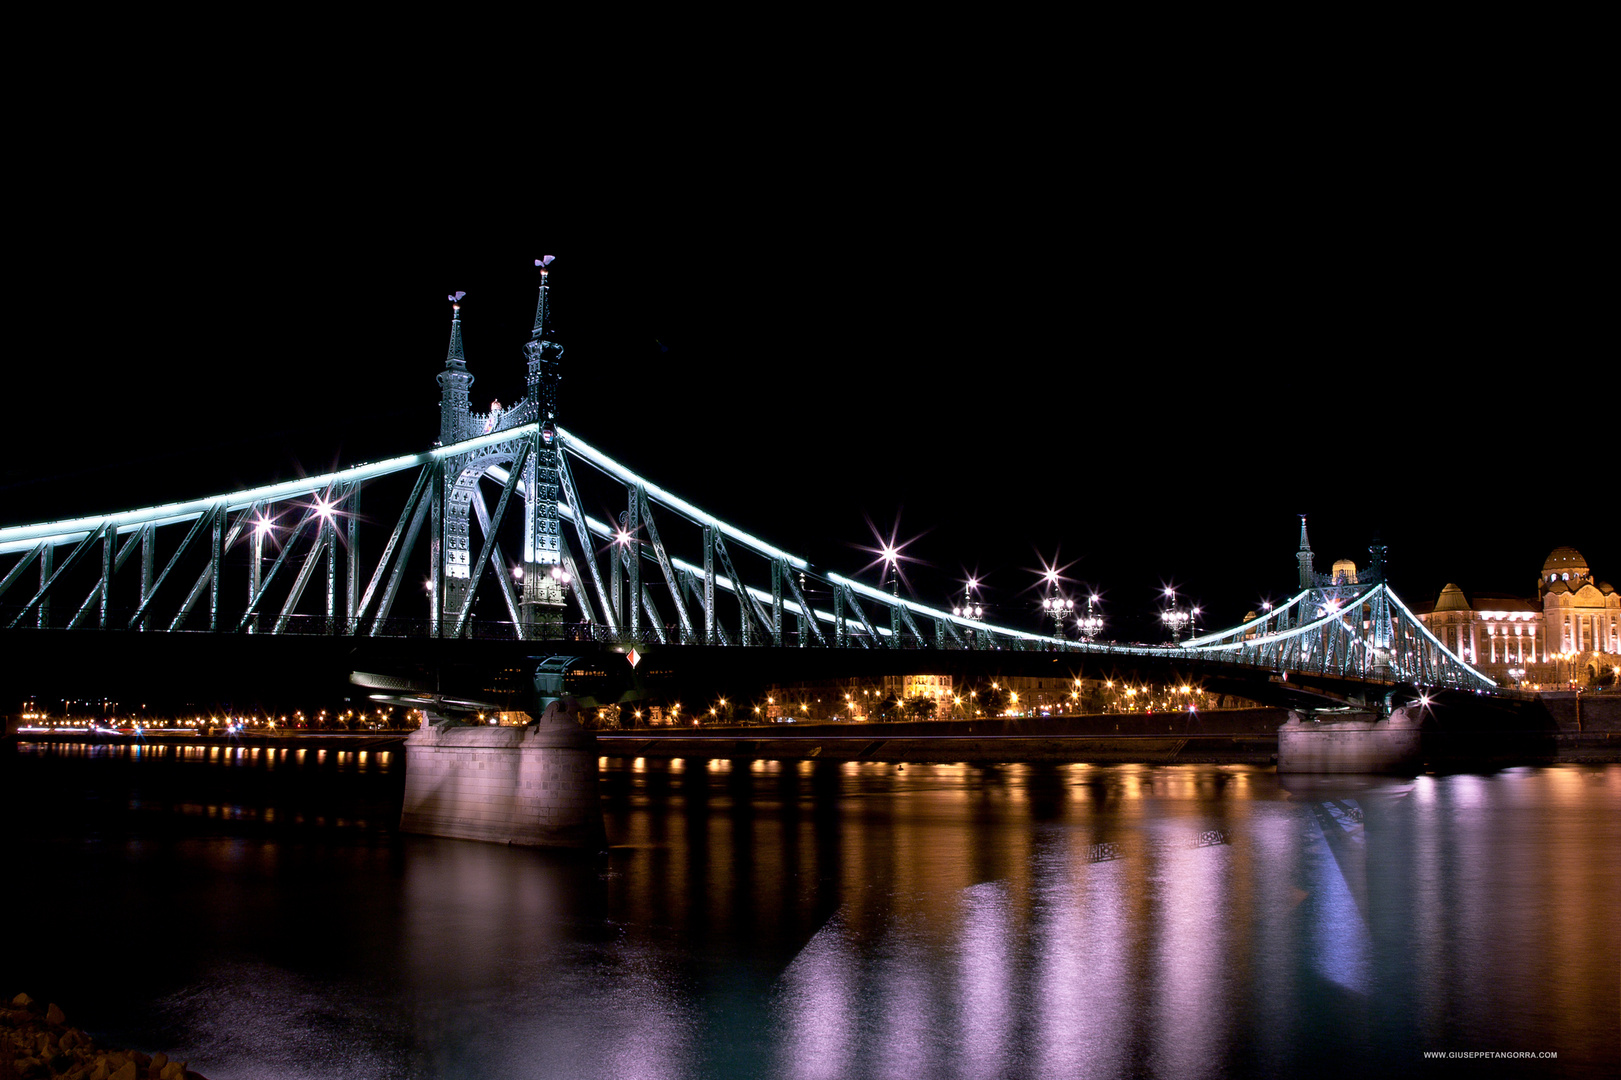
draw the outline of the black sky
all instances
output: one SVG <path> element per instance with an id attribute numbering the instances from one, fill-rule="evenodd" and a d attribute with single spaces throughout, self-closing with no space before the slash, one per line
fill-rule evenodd
<path id="1" fill-rule="evenodd" d="M 1376 530 L 1389 545 L 1396 587 L 1417 604 L 1451 580 L 1473 590 L 1524 591 L 1552 546 L 1575 544 L 1604 578 L 1618 575 L 1612 496 L 1601 477 L 1614 463 L 1613 339 L 1598 326 L 1599 295 L 1584 227 L 1595 193 L 1553 156 L 1539 170 L 1495 168 L 1480 147 L 1202 131 L 1199 141 L 1087 139 L 1073 130 L 923 133 L 868 117 L 847 127 L 717 129 L 701 139 L 537 147 L 508 134 L 413 130 L 407 139 L 278 136 L 140 149 L 108 171 L 46 170 L 10 245 L 22 332 L 7 367 L 9 444 L 0 496 L 0 524 L 143 505 L 426 448 L 434 440 L 451 290 L 466 290 L 465 335 L 477 407 L 520 398 L 538 255 L 554 254 L 555 327 L 565 347 L 562 424 L 662 485 L 826 568 L 851 573 L 869 562 L 867 519 L 917 539 L 910 575 L 920 600 L 941 604 L 966 571 L 978 570 L 1005 620 L 1034 625 L 1038 560 L 1058 556 L 1069 578 L 1100 588 L 1120 625 L 1152 612 L 1165 582 L 1204 603 L 1214 627 L 1291 590 L 1299 513 L 1307 513 L 1321 566 L 1341 555 L 1361 561 Z"/>

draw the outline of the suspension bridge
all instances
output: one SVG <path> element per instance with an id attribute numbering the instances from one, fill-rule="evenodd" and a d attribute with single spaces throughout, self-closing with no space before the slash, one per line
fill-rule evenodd
<path id="1" fill-rule="evenodd" d="M 553 339 L 547 269 L 544 265 L 528 355 L 527 395 L 512 408 L 473 412 L 459 299 L 453 296 L 449 343 L 440 385 L 440 431 L 436 445 L 421 452 L 276 484 L 100 515 L 0 527 L 0 625 L 12 633 L 52 630 L 274 638 L 320 636 L 364 641 L 502 639 L 560 651 L 564 641 L 626 651 L 654 646 L 813 650 L 849 656 L 900 649 L 940 652 L 1065 653 L 1089 664 L 1179 665 L 1226 671 L 1233 681 L 1332 680 L 1357 686 L 1492 692 L 1497 686 L 1439 641 L 1384 582 L 1378 560 L 1359 583 L 1322 577 L 1302 561 L 1299 593 L 1275 609 L 1235 627 L 1160 646 L 1071 639 L 1003 625 L 924 603 L 815 565 L 724 520 L 626 466 L 557 422 L 562 349 Z M 425 590 L 427 615 L 394 614 L 404 592 Z M 361 521 L 395 522 L 386 535 L 376 526 L 366 552 Z M 480 594 L 505 618 L 475 617 Z M 615 521 L 588 511 L 623 505 Z"/>

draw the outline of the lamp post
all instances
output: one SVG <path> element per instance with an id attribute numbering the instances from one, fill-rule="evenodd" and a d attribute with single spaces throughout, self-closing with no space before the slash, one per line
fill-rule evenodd
<path id="1" fill-rule="evenodd" d="M 1042 608 L 1054 621 L 1054 637 L 1064 638 L 1063 626 L 1065 618 L 1073 614 L 1075 609 L 1074 600 L 1055 596 L 1050 596 L 1043 599 Z"/>
<path id="2" fill-rule="evenodd" d="M 1161 621 L 1170 631 L 1174 642 L 1179 642 L 1183 632 L 1189 629 L 1193 621 L 1193 612 L 1180 609 L 1177 605 L 1174 589 L 1166 586 L 1163 593 L 1170 605 L 1161 614 Z"/>
<path id="3" fill-rule="evenodd" d="M 1089 596 L 1085 615 L 1080 617 L 1076 621 L 1077 628 L 1083 639 L 1091 643 L 1103 629 L 1104 621 L 1098 609 L 1099 597 L 1095 592 Z"/>
<path id="4" fill-rule="evenodd" d="M 974 593 L 979 584 L 976 578 L 970 576 L 965 583 L 963 601 L 960 605 L 953 605 L 953 614 L 961 618 L 977 621 L 981 620 L 983 615 L 983 607 L 974 601 Z M 969 645 L 972 649 L 977 644 L 974 630 L 970 628 L 968 632 Z"/>
<path id="5" fill-rule="evenodd" d="M 1046 567 L 1041 575 L 1045 583 L 1044 596 L 1041 602 L 1042 612 L 1054 620 L 1054 637 L 1063 638 L 1063 622 L 1066 614 L 1072 614 L 1074 609 L 1073 600 L 1065 600 L 1059 593 L 1060 574 L 1057 565 Z"/>

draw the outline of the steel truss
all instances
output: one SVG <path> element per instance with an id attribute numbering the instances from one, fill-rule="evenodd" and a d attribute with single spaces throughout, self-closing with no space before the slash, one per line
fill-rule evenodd
<path id="1" fill-rule="evenodd" d="M 1494 690 L 1497 684 L 1465 662 L 1437 639 L 1386 584 L 1313 586 L 1263 616 L 1219 632 L 1192 639 L 1180 645 L 1184 654 L 1275 671 L 1339 676 L 1370 681 L 1472 690 Z"/>
<path id="2" fill-rule="evenodd" d="M 566 430 L 555 433 L 560 560 L 580 622 L 552 627 L 525 624 L 521 598 L 500 568 L 509 565 L 497 537 L 514 496 L 528 502 L 531 449 L 539 443 L 539 424 L 528 423 L 414 454 L 284 483 L 120 513 L 0 528 L 0 556 L 19 555 L 0 579 L 0 604 L 16 586 L 23 603 L 5 606 L 2 625 L 164 631 L 471 636 L 473 601 L 488 568 L 494 575 L 510 623 L 501 624 L 509 636 L 582 636 L 613 642 L 669 641 L 726 645 L 887 648 L 1079 648 L 1077 643 L 967 619 L 813 567 L 806 561 L 724 522 L 620 464 Z M 356 526 L 362 488 L 373 480 L 415 470 L 414 483 L 369 573 Z M 429 619 L 405 623 L 390 616 L 423 528 L 429 531 Z M 626 509 L 618 529 L 584 512 L 574 470 L 585 466 L 623 487 Z M 100 565 L 94 585 L 65 623 L 53 619 L 52 604 L 84 565 Z M 230 559 L 249 549 L 245 602 L 227 612 L 221 598 Z M 666 530 L 696 526 L 697 548 L 684 559 L 665 543 Z M 159 570 L 159 536 L 184 535 Z M 502 486 L 493 513 L 478 482 L 486 477 Z M 138 550 L 139 582 L 117 577 Z M 752 584 L 738 568 L 745 555 L 761 577 Z M 200 560 L 202 567 L 183 590 L 176 580 Z M 285 588 L 279 608 L 266 610 L 278 582 Z M 37 566 L 37 588 L 21 584 Z M 874 622 L 865 605 L 890 614 Z M 272 556 L 264 550 L 268 535 L 278 547 Z M 473 543 L 472 520 L 483 538 Z"/>
<path id="3" fill-rule="evenodd" d="M 540 490 L 557 492 L 557 558 L 581 621 L 569 624 L 526 623 L 522 609 L 532 585 L 520 597 L 501 569 L 509 565 L 496 538 L 514 497 L 528 502 L 541 426 L 531 422 L 412 455 L 235 493 L 107 515 L 0 528 L 0 555 L 20 556 L 0 580 L 0 601 L 38 565 L 38 584 L 20 606 L 1 608 L 7 627 L 52 626 L 51 601 L 76 568 L 97 559 L 98 578 L 64 625 L 138 630 L 458 636 L 489 633 L 471 618 L 474 598 L 487 569 L 494 575 L 510 622 L 494 630 L 515 637 L 584 637 L 605 642 L 863 648 L 946 648 L 1055 649 L 1104 655 L 1185 659 L 1190 655 L 1259 667 L 1439 686 L 1490 688 L 1495 685 L 1452 653 L 1383 585 L 1310 588 L 1261 619 L 1174 646 L 1124 646 L 1076 642 L 968 619 L 819 568 L 708 513 L 624 466 L 565 429 L 554 429 L 555 462 Z M 415 480 L 376 562 L 365 576 L 356 523 L 362 487 L 373 480 L 415 470 Z M 408 625 L 390 617 L 411 557 L 426 524 L 430 535 L 428 620 Z M 616 524 L 586 513 L 576 475 L 578 466 L 620 487 L 626 509 Z M 226 557 L 241 545 L 252 545 L 245 605 L 238 616 L 226 617 L 221 600 Z M 187 532 L 160 572 L 154 575 L 157 532 L 185 526 Z M 278 612 L 264 612 L 271 587 L 293 562 L 300 566 Z M 206 550 L 206 564 L 183 595 L 170 582 L 179 567 Z M 290 520 L 272 533 L 281 547 L 265 573 L 261 522 Z M 139 549 L 139 583 L 117 584 L 114 577 Z M 324 566 L 324 603 L 304 604 L 307 588 Z M 502 487 L 493 513 L 478 483 L 486 477 Z M 128 618 L 114 618 L 113 595 L 127 596 Z M 665 540 L 694 536 L 682 559 Z M 477 521 L 482 538 L 474 552 L 469 518 Z M 340 557 L 346 585 L 337 588 Z M 197 608 L 207 593 L 207 619 Z M 539 565 L 525 552 L 525 569 Z"/>

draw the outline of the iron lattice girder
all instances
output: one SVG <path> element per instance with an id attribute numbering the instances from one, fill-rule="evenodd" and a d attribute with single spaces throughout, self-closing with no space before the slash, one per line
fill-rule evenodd
<path id="1" fill-rule="evenodd" d="M 656 557 L 676 607 L 684 641 L 692 641 L 694 632 L 685 604 L 681 600 L 680 590 L 668 555 L 661 541 L 644 489 L 639 484 L 635 489 L 635 497 L 642 510 L 641 516 Z"/>
<path id="2" fill-rule="evenodd" d="M 256 503 L 238 513 L 228 532 L 221 535 L 221 528 L 227 513 L 222 507 L 212 521 L 213 544 L 208 566 L 202 571 L 183 605 L 171 625 L 170 630 L 177 629 L 201 595 L 203 588 L 209 588 L 211 593 L 210 630 L 218 630 L 218 601 L 221 559 L 236 543 L 250 518 L 263 509 L 263 504 Z"/>
<path id="3" fill-rule="evenodd" d="M 564 569 L 575 583 L 583 580 L 580 573 L 575 555 L 565 536 L 558 530 L 559 552 Z M 585 623 L 593 625 L 600 625 L 587 599 L 587 594 L 581 589 L 576 587 L 570 590 L 582 614 L 582 618 Z"/>
<path id="4" fill-rule="evenodd" d="M 258 614 L 258 606 L 267 594 L 270 588 L 304 530 L 311 520 L 316 519 L 317 515 L 313 507 L 308 507 L 288 535 L 271 568 L 270 572 L 263 577 L 258 593 L 249 603 L 238 626 L 239 630 L 247 626 L 250 620 Z M 275 632 L 279 632 L 283 625 L 283 620 L 278 620 Z M 154 596 L 161 585 L 161 576 L 153 590 Z"/>
<path id="5" fill-rule="evenodd" d="M 508 575 L 497 571 L 496 579 L 517 635 L 522 640 L 523 634 L 521 610 Z M 487 537 L 493 537 L 492 519 L 481 490 L 475 491 L 472 500 L 472 507 L 479 523 L 482 534 Z M 505 567 L 506 561 L 501 546 L 497 541 L 492 547 L 491 560 L 496 567 Z"/>
<path id="6" fill-rule="evenodd" d="M 401 515 L 400 524 L 404 524 L 408 515 L 411 521 L 403 539 L 403 545 L 394 557 L 394 565 L 378 607 L 369 635 L 375 637 L 390 614 L 408 563 L 423 526 L 429 517 L 429 504 L 438 468 L 431 463 L 423 466 L 411 497 Z M 399 532 L 398 524 L 373 577 L 373 582 L 361 604 L 361 619 L 369 604 L 371 589 L 387 564 Z"/>
<path id="7" fill-rule="evenodd" d="M 155 506 L 97 518 L 70 519 L 0 529 L 0 553 L 23 552 L 22 564 L 49 558 L 53 547 L 78 541 L 109 525 L 119 534 L 140 533 L 147 537 L 159 525 L 191 523 L 195 533 L 217 505 L 228 513 L 260 503 L 267 505 L 298 499 L 342 485 L 351 489 L 370 479 L 410 469 L 441 468 L 444 461 L 537 434 L 539 425 L 530 424 L 501 430 L 421 453 L 360 465 L 353 468 L 219 496 Z M 726 539 L 830 585 L 834 577 L 813 572 L 807 563 L 699 509 L 653 483 L 647 481 L 565 431 L 559 429 L 557 445 L 624 483 L 643 486 L 649 506 L 654 502 L 691 521 L 712 527 L 720 551 Z M 398 525 L 391 540 L 399 550 L 386 550 L 365 593 L 349 615 L 351 628 L 363 622 L 385 565 L 392 562 L 394 570 L 379 602 L 371 633 L 377 633 L 392 607 L 402 572 L 425 517 L 445 518 L 436 500 L 415 492 L 416 510 L 402 510 L 401 521 L 411 520 L 402 539 Z M 1077 648 L 1075 643 L 969 621 L 904 600 L 908 611 L 1014 641 Z M 128 625 L 142 624 L 172 569 L 195 540 L 190 535 L 155 582 L 150 579 L 151 542 L 143 543 L 142 604 Z M 310 521 L 307 514 L 294 529 L 236 628 L 248 627 L 292 546 Z M 577 520 L 569 505 L 559 500 L 559 514 L 573 519 L 588 552 L 591 535 L 612 536 L 607 527 L 582 515 Z M 745 612 L 752 605 L 751 619 L 761 631 L 768 623 L 763 606 L 768 597 L 744 586 Z M 835 615 L 784 601 L 787 611 L 799 608 L 817 636 L 817 622 L 836 622 Z M 602 609 L 612 620 L 612 611 L 598 577 L 593 579 Z M 0 590 L 21 577 L 26 565 L 16 565 L 8 573 Z M 435 522 L 433 547 L 442 547 L 441 522 Z M 494 466 L 487 471 L 494 478 L 505 481 L 507 471 Z M 567 456 L 559 453 L 560 473 L 567 477 Z M 434 584 L 442 584 L 441 567 L 432 570 Z M 589 572 L 596 561 L 581 552 Z M 429 618 L 439 617 L 436 604 Z"/>
<path id="8" fill-rule="evenodd" d="M 98 540 L 110 529 L 110 525 L 105 522 L 97 528 L 87 533 L 61 565 L 52 570 L 49 564 L 49 551 L 42 551 L 40 561 L 42 582 L 38 590 L 9 625 L 15 628 L 32 612 L 48 602 L 52 589 Z"/>
<path id="9" fill-rule="evenodd" d="M 866 631 L 863 647 L 893 635 L 868 621 L 857 598 L 889 607 L 896 622 L 926 645 L 918 618 L 929 618 L 961 644 L 960 630 L 970 630 L 978 641 L 1002 647 L 1053 647 L 1100 656 L 1185 657 L 1191 651 L 1214 658 L 1278 666 L 1292 653 L 1310 665 L 1368 672 L 1377 661 L 1373 649 L 1383 650 L 1390 668 L 1419 680 L 1488 687 L 1493 685 L 1439 642 L 1393 594 L 1370 586 L 1345 593 L 1345 612 L 1311 616 L 1301 609 L 1313 592 L 1308 589 L 1263 619 L 1169 648 L 1085 644 L 971 620 L 823 571 L 705 512 L 629 470 L 566 431 L 558 429 L 559 516 L 573 521 L 583 551 L 577 561 L 563 544 L 561 555 L 575 581 L 575 595 L 588 621 L 594 621 L 578 563 L 583 563 L 607 622 L 618 623 L 593 555 L 596 536 L 612 541 L 614 529 L 584 514 L 568 459 L 586 461 L 635 493 L 637 516 L 649 522 L 650 551 L 681 614 L 687 613 L 674 572 L 687 571 L 704 576 L 707 641 L 715 586 L 737 595 L 748 636 L 768 641 L 774 594 L 741 581 L 729 549 L 733 543 L 784 570 L 791 568 L 828 587 L 834 598 L 832 613 L 812 608 L 790 572 L 780 609 L 803 618 L 812 637 L 825 644 L 819 623 L 834 624 L 836 637 L 848 641 L 846 605 Z M 352 631 L 359 628 L 386 574 L 387 581 L 370 631 L 376 635 L 391 609 L 406 565 L 425 519 L 434 518 L 434 548 L 441 546 L 444 461 L 485 450 L 498 455 L 501 445 L 538 437 L 539 426 L 528 423 L 425 452 L 242 492 L 110 515 L 0 528 L 0 553 L 21 555 L 0 582 L 1 594 L 36 562 L 49 563 L 56 545 L 82 544 L 66 562 L 83 561 L 86 540 L 134 533 L 112 561 L 116 571 L 140 539 L 142 548 L 141 601 L 129 627 L 144 624 L 163 585 L 202 529 L 224 524 L 226 514 L 255 505 L 290 501 L 341 486 L 353 495 L 364 481 L 413 468 L 423 470 L 364 593 L 348 612 Z M 703 546 L 705 567 L 689 565 L 671 554 L 653 521 L 654 504 L 712 533 Z M 314 513 L 306 511 L 254 593 L 237 629 L 247 627 Z M 190 523 L 191 531 L 155 581 L 152 576 L 153 534 L 158 525 Z M 629 598 L 634 612 L 647 612 L 656 632 L 663 630 L 650 591 L 643 586 Z M 48 567 L 29 611 L 49 603 L 50 583 L 61 579 L 61 568 Z M 318 537 L 307 568 L 336 541 L 333 536 Z M 492 466 L 487 474 L 505 484 L 518 471 Z M 1363 608 L 1372 614 L 1370 632 L 1356 633 Z M 713 573 L 713 555 L 720 554 L 726 576 Z M 442 584 L 442 567 L 433 567 L 432 582 Z M 691 641 L 691 619 L 682 618 L 683 632 Z M 716 636 L 726 641 L 725 629 L 715 624 Z M 521 479 L 515 490 L 530 497 Z M 110 580 L 96 588 L 110 592 Z M 217 578 L 213 565 L 204 577 Z"/>
<path id="10" fill-rule="evenodd" d="M 331 540 L 325 518 L 312 508 L 300 525 L 299 532 L 313 519 L 317 522 L 316 539 L 306 556 L 304 563 L 284 604 L 274 629 L 274 633 L 283 633 L 313 573 L 326 546 Z M 321 497 L 323 502 L 329 501 L 330 490 Z M 292 537 L 283 553 L 292 547 Z"/>
<path id="11" fill-rule="evenodd" d="M 456 639 L 462 637 L 469 621 L 474 601 L 495 541 L 495 533 L 503 520 L 534 441 L 525 438 L 521 443 L 517 458 L 503 487 L 494 515 L 484 533 L 478 557 L 471 566 L 469 584 L 451 636 Z M 469 504 L 475 499 L 482 502 L 482 497 L 475 487 L 468 495 Z"/>
<path id="12" fill-rule="evenodd" d="M 610 603 L 595 559 L 592 537 L 592 529 L 584 512 L 572 473 L 567 464 L 566 455 L 559 450 L 557 457 L 559 477 L 563 490 L 564 501 L 560 506 L 560 513 L 574 522 L 581 549 L 581 558 L 586 564 L 609 630 L 617 635 L 619 628 L 618 613 Z M 573 576 L 578 593 L 580 579 L 577 573 Z"/>
<path id="13" fill-rule="evenodd" d="M 839 589 L 845 603 L 849 605 L 866 631 L 870 642 L 876 646 L 880 641 L 879 633 L 867 617 L 864 611 L 856 600 L 854 591 L 847 582 L 835 582 L 835 587 Z"/>
<path id="14" fill-rule="evenodd" d="M 762 597 L 743 583 L 734 566 L 729 552 L 721 536 L 717 534 L 714 538 L 716 552 L 720 555 L 727 579 L 734 583 L 733 591 L 738 597 L 741 614 L 743 643 L 748 644 L 752 637 L 751 630 L 757 627 L 763 636 L 767 636 L 770 619 L 763 608 Z M 764 599 L 769 599 L 769 594 L 764 594 Z"/>
<path id="15" fill-rule="evenodd" d="M 413 524 L 386 595 L 391 607 L 392 596 L 405 562 L 413 548 L 422 517 L 420 507 L 423 494 L 427 488 L 433 466 L 427 464 L 419 472 L 411 493 L 404 504 L 399 519 L 386 544 L 377 565 L 356 609 L 351 612 L 352 632 L 357 632 L 381 581 L 396 552 L 409 524 Z M 377 631 L 374 622 L 373 635 Z"/>
<path id="16" fill-rule="evenodd" d="M 638 575 L 633 575 L 632 580 L 638 582 L 640 586 L 633 592 L 632 601 L 634 605 L 636 595 L 640 596 L 641 610 L 646 612 L 657 640 L 662 644 L 667 643 L 663 622 L 653 600 L 651 592 L 645 583 L 640 583 Z M 635 545 L 636 550 L 624 549 L 615 549 L 615 556 L 620 559 L 627 568 L 640 559 L 639 545 Z M 678 593 L 674 599 L 679 607 L 680 601 Z"/>
<path id="17" fill-rule="evenodd" d="M 1442 644 L 1386 584 L 1349 589 L 1306 589 L 1266 617 L 1182 643 L 1183 652 L 1212 659 L 1270 667 L 1286 667 L 1323 673 L 1356 674 L 1366 678 L 1492 690 L 1497 685 Z M 1324 613 L 1312 618 L 1309 607 L 1320 602 Z M 1296 624 L 1289 626 L 1291 612 Z"/>
<path id="18" fill-rule="evenodd" d="M 825 646 L 827 643 L 819 628 L 818 621 L 810 606 L 805 600 L 800 589 L 791 574 L 785 574 L 787 588 L 799 610 L 800 616 L 815 638 L 818 644 Z"/>

